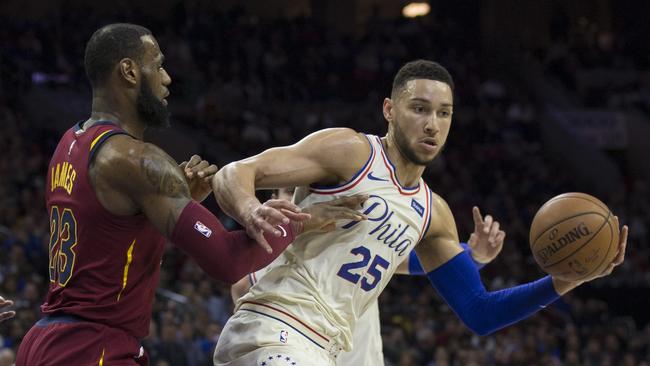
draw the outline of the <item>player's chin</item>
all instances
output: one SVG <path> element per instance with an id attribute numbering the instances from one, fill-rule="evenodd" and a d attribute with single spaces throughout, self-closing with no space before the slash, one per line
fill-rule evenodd
<path id="1" fill-rule="evenodd" d="M 417 154 L 420 165 L 427 165 L 431 163 L 437 156 L 439 152 L 438 148 L 435 152 L 421 153 Z"/>

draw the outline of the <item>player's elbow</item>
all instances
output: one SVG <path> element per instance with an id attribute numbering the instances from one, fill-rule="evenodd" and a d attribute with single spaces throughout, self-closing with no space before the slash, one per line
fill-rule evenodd
<path id="1" fill-rule="evenodd" d="M 470 329 L 474 334 L 481 336 L 486 336 L 494 332 L 496 328 L 490 325 L 485 319 L 481 319 L 477 317 L 471 316 L 466 316 L 461 318 L 466 327 Z"/>
<path id="2" fill-rule="evenodd" d="M 486 336 L 492 334 L 494 331 L 494 329 L 489 328 L 485 326 L 468 326 L 473 333 L 480 336 Z"/>

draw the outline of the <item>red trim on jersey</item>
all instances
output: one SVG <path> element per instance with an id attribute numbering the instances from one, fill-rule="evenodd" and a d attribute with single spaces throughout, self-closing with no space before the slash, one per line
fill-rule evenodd
<path id="1" fill-rule="evenodd" d="M 268 308 L 278 312 L 291 318 L 299 323 L 307 329 L 311 331 L 322 339 L 327 342 L 331 341 L 329 339 L 322 335 L 302 321 L 296 317 L 282 310 L 276 308 L 272 306 L 266 304 L 250 301 L 246 301 L 241 304 L 251 303 L 249 304 L 252 304 Z"/>
<path id="2" fill-rule="evenodd" d="M 384 148 L 380 138 L 376 136 L 376 139 L 380 146 L 380 152 L 385 165 L 389 172 L 391 180 L 398 190 L 400 194 L 408 196 L 414 195 L 420 191 L 421 185 L 420 181 L 418 181 L 418 186 L 412 188 L 402 187 L 399 183 L 396 177 L 396 170 L 393 165 L 388 158 L 384 150 Z"/>
<path id="3" fill-rule="evenodd" d="M 371 155 L 365 165 L 357 174 L 356 178 L 351 181 L 340 187 L 336 187 L 327 189 L 310 188 L 310 192 L 318 194 L 334 194 L 343 192 L 351 189 L 360 183 L 366 176 L 370 171 L 375 159 L 376 155 L 375 149 L 369 139 L 368 140 L 371 150 Z"/>

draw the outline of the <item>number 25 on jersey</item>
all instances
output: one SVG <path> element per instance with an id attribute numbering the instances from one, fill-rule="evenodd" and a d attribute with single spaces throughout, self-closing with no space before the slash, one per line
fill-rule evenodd
<path id="1" fill-rule="evenodd" d="M 61 211 L 58 206 L 52 206 L 50 214 L 50 231 L 49 254 L 49 270 L 50 282 L 57 283 L 63 287 L 67 284 L 71 277 L 74 266 L 75 256 L 74 248 L 77 243 L 77 224 L 73 213 L 70 209 L 66 208 Z"/>
<path id="2" fill-rule="evenodd" d="M 341 266 L 337 274 L 337 275 L 350 282 L 357 284 L 361 279 L 361 288 L 365 291 L 369 291 L 375 288 L 380 281 L 382 276 L 382 272 L 378 267 L 387 269 L 390 264 L 386 259 L 378 255 L 375 255 L 367 271 L 367 275 L 362 278 L 361 274 L 350 272 L 353 270 L 361 268 L 365 269 L 372 258 L 372 254 L 369 249 L 363 246 L 355 247 L 349 252 L 355 255 L 359 255 L 363 258 L 357 262 L 347 263 Z"/>

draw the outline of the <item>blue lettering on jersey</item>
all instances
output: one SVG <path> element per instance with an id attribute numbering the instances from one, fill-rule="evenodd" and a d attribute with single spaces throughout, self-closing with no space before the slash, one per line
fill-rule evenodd
<path id="1" fill-rule="evenodd" d="M 407 253 L 407 250 L 412 243 L 411 239 L 407 238 L 400 240 L 410 227 L 404 223 L 397 223 L 393 220 L 394 211 L 390 209 L 389 205 L 383 198 L 376 195 L 371 195 L 366 203 L 371 203 L 363 212 L 367 217 L 369 222 L 377 222 L 377 224 L 367 233 L 372 236 L 376 234 L 376 240 L 382 242 L 401 256 Z M 342 227 L 342 229 L 350 229 L 359 223 L 359 221 L 352 221 Z"/>
<path id="2" fill-rule="evenodd" d="M 411 206 L 422 218 L 424 214 L 424 208 L 414 199 L 412 199 L 411 204 Z"/>

